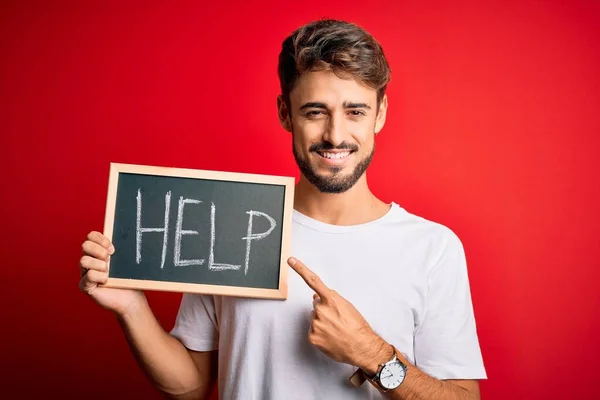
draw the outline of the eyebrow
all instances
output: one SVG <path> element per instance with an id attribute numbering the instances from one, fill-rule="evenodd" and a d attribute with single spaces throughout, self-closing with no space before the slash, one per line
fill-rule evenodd
<path id="1" fill-rule="evenodd" d="M 365 103 L 361 103 L 347 102 L 346 101 L 343 103 L 343 107 L 346 108 L 360 108 L 371 109 L 371 107 Z"/>
<path id="2" fill-rule="evenodd" d="M 365 103 L 360 103 L 344 101 L 343 103 L 343 107 L 347 109 L 354 109 L 358 108 L 371 109 L 371 107 Z M 299 110 L 303 110 L 309 108 L 327 109 L 327 107 L 325 103 L 319 102 L 308 102 L 301 106 Z"/>

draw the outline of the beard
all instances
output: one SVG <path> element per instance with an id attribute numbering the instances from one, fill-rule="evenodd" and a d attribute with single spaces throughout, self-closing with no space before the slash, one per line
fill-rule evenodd
<path id="1" fill-rule="evenodd" d="M 308 159 L 304 159 L 301 154 L 297 151 L 293 142 L 292 144 L 294 157 L 301 172 L 309 182 L 317 188 L 321 193 L 342 193 L 353 187 L 366 170 L 370 164 L 374 155 L 375 149 L 375 143 L 373 143 L 373 148 L 354 168 L 352 172 L 348 174 L 342 174 L 340 167 L 331 166 L 327 169 L 332 173 L 327 175 L 318 174 Z M 353 146 L 343 142 L 339 146 L 335 147 L 329 142 L 310 145 L 309 152 L 315 152 L 335 149 L 342 150 L 350 150 L 354 152 L 359 148 L 355 145 Z"/>

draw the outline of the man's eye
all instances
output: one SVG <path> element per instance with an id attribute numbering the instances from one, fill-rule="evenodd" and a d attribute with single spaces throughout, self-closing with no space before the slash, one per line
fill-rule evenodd
<path id="1" fill-rule="evenodd" d="M 322 114 L 324 113 L 320 110 L 311 110 L 313 111 L 309 111 L 305 114 L 308 116 L 317 116 Z"/>
<path id="2" fill-rule="evenodd" d="M 356 110 L 352 110 L 351 112 L 350 110 L 350 114 L 353 116 L 361 116 L 365 115 L 363 111 Z"/>

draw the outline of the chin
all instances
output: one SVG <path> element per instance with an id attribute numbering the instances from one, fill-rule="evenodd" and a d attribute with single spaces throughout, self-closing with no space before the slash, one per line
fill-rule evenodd
<path id="1" fill-rule="evenodd" d="M 368 155 L 358 162 L 355 160 L 349 160 L 352 164 L 345 163 L 339 166 L 335 165 L 323 165 L 322 158 L 316 158 L 312 154 L 304 158 L 293 149 L 296 162 L 301 172 L 306 179 L 322 193 L 344 193 L 354 186 L 367 169 L 373 157 L 375 148 L 374 147 Z M 352 156 L 356 157 L 356 153 L 353 152 Z"/>

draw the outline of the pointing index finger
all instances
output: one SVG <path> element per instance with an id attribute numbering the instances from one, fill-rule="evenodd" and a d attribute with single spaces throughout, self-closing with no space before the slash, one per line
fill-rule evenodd
<path id="1" fill-rule="evenodd" d="M 293 257 L 288 258 L 288 263 L 292 269 L 294 269 L 303 279 L 307 284 L 310 287 L 323 299 L 327 299 L 330 290 L 322 281 L 318 275 L 313 272 L 300 261 Z"/>

